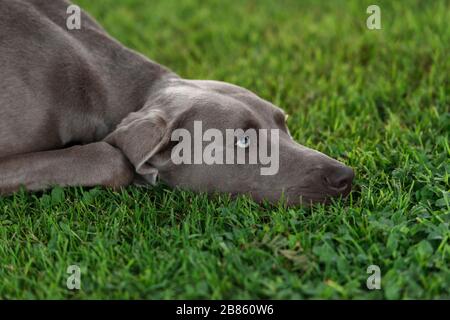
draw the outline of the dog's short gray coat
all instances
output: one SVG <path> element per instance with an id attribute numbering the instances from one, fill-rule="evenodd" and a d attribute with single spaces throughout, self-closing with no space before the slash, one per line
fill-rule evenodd
<path id="1" fill-rule="evenodd" d="M 68 2 L 64 0 L 0 0 L 0 194 L 15 192 L 22 186 L 29 190 L 41 190 L 53 185 L 70 186 L 126 186 L 137 180 L 153 182 L 157 175 L 169 185 L 200 191 L 250 195 L 257 201 L 265 199 L 274 202 L 283 197 L 292 204 L 327 200 L 330 196 L 345 195 L 350 191 L 354 171 L 323 154 L 300 145 L 293 141 L 285 124 L 284 113 L 278 108 L 247 90 L 227 83 L 214 81 L 185 80 L 164 67 L 125 47 L 111 37 L 91 18 L 83 12 L 81 30 L 68 30 L 66 25 Z M 206 128 L 275 128 L 280 129 L 280 170 L 275 176 L 260 176 L 258 165 L 174 165 L 170 160 L 170 152 L 173 145 L 169 135 L 177 128 L 186 128 L 191 131 L 194 120 L 201 120 Z"/>

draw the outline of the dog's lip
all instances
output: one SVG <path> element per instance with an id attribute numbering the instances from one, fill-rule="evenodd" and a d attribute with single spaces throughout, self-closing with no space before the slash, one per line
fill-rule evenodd
<path id="1" fill-rule="evenodd" d="M 323 203 L 325 204 L 330 203 L 333 198 L 341 197 L 344 198 L 348 196 L 351 192 L 352 188 L 352 184 L 350 183 L 345 185 L 345 186 L 341 188 L 337 188 L 333 190 L 324 188 L 309 190 L 308 191 L 299 189 L 295 190 L 293 187 L 289 188 L 290 190 L 288 197 L 292 202 L 296 202 L 296 200 L 300 200 L 299 202 L 304 204 L 307 203 Z"/>
<path id="2" fill-rule="evenodd" d="M 350 183 L 345 186 L 341 191 L 334 191 L 329 189 L 309 187 L 306 185 L 293 185 L 288 187 L 284 187 L 280 190 L 282 191 L 269 188 L 256 189 L 256 188 L 246 192 L 227 192 L 233 197 L 237 197 L 240 195 L 245 194 L 251 197 L 254 201 L 259 202 L 268 201 L 274 204 L 283 198 L 288 204 L 293 206 L 298 205 L 307 205 L 323 203 L 324 204 L 329 204 L 333 198 L 341 197 L 344 198 L 352 191 L 352 184 Z M 284 197 L 280 195 L 284 193 Z M 217 192 L 223 192 L 222 190 Z"/>
<path id="3" fill-rule="evenodd" d="M 352 189 L 352 184 L 347 184 L 342 190 L 334 192 L 328 196 L 328 199 L 342 197 L 340 198 L 345 198 L 351 193 Z"/>
<path id="4" fill-rule="evenodd" d="M 347 192 L 346 190 L 345 193 L 336 194 L 332 194 L 324 192 L 311 192 L 300 194 L 296 193 L 292 193 L 284 197 L 280 197 L 266 196 L 256 193 L 249 192 L 245 193 L 229 193 L 233 198 L 238 197 L 241 195 L 245 194 L 251 197 L 255 202 L 260 203 L 267 201 L 271 203 L 276 203 L 281 200 L 284 199 L 289 206 L 310 206 L 316 204 L 330 204 L 333 198 L 340 196 L 345 197 L 350 193 L 351 189 L 349 187 Z"/>
<path id="5" fill-rule="evenodd" d="M 331 195 L 329 194 L 322 197 L 303 197 L 302 202 L 303 203 L 320 204 L 318 203 L 325 204 L 329 204 L 331 203 L 333 198 L 337 198 L 340 197 L 345 198 L 350 194 L 351 190 L 351 188 L 349 188 L 349 190 L 344 193 L 342 193 L 335 195 Z"/>
<path id="6" fill-rule="evenodd" d="M 346 192 L 349 188 L 349 184 L 348 183 L 343 186 L 338 188 L 330 186 L 328 186 L 328 189 L 333 191 L 335 192 L 339 192 L 337 193 L 342 194 L 342 192 Z"/>

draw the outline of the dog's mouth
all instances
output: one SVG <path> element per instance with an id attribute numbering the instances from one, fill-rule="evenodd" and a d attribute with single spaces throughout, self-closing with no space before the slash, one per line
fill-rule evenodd
<path id="1" fill-rule="evenodd" d="M 300 188 L 297 186 L 287 188 L 285 192 L 287 196 L 288 203 L 304 205 L 323 204 L 331 204 L 334 200 L 346 198 L 352 191 L 352 183 L 348 182 L 344 183 L 338 187 L 323 186 L 320 184 L 314 187 L 306 188 Z"/>
<path id="2" fill-rule="evenodd" d="M 284 202 L 291 206 L 301 205 L 306 206 L 310 206 L 316 204 L 331 204 L 334 199 L 344 198 L 348 196 L 352 189 L 352 185 L 348 183 L 336 190 L 321 188 L 316 188 L 296 186 L 288 187 L 278 191 L 272 189 L 254 190 L 248 192 L 248 195 L 255 201 L 259 203 L 266 201 L 273 203 L 277 203 Z"/>

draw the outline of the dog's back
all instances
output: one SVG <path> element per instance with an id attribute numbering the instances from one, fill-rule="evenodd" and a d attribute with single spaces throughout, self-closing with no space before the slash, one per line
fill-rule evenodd
<path id="1" fill-rule="evenodd" d="M 126 48 L 110 37 L 106 33 L 98 24 L 85 13 L 81 13 L 82 26 L 80 30 L 68 30 L 66 26 L 67 12 L 70 2 L 63 0 L 0 0 L 0 157 L 9 155 L 57 148 L 74 142 L 85 143 L 101 140 L 129 112 L 128 108 L 122 112 L 123 105 L 141 107 L 151 83 L 153 76 L 164 69 Z"/>

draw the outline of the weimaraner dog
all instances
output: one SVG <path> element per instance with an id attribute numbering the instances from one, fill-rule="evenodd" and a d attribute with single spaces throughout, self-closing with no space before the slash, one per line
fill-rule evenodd
<path id="1" fill-rule="evenodd" d="M 292 205 L 328 201 L 331 197 L 346 196 L 350 191 L 354 174 L 352 169 L 321 153 L 297 144 L 292 138 L 286 125 L 283 111 L 244 88 L 218 81 L 185 80 L 164 67 L 125 47 L 112 38 L 87 13 L 81 12 L 81 29 L 69 30 L 67 23 L 69 2 L 62 0 L 0 0 L 0 194 L 11 194 L 22 187 L 32 191 L 42 190 L 52 186 L 104 186 L 116 188 L 127 186 L 137 181 L 153 184 L 157 176 L 169 186 L 209 193 L 247 194 L 259 202 L 266 200 L 275 204 L 282 198 Z M 172 159 L 173 150 L 181 140 L 173 140 L 172 133 L 181 127 L 193 134 L 195 121 L 201 121 L 203 128 L 215 128 L 225 135 L 227 129 L 278 129 L 279 133 L 276 146 L 279 150 L 279 170 L 273 175 L 261 175 L 262 163 L 223 164 L 219 163 L 175 163 Z M 237 143 L 227 144 L 224 149 L 246 148 L 248 143 L 257 143 L 244 137 L 244 145 Z"/>

